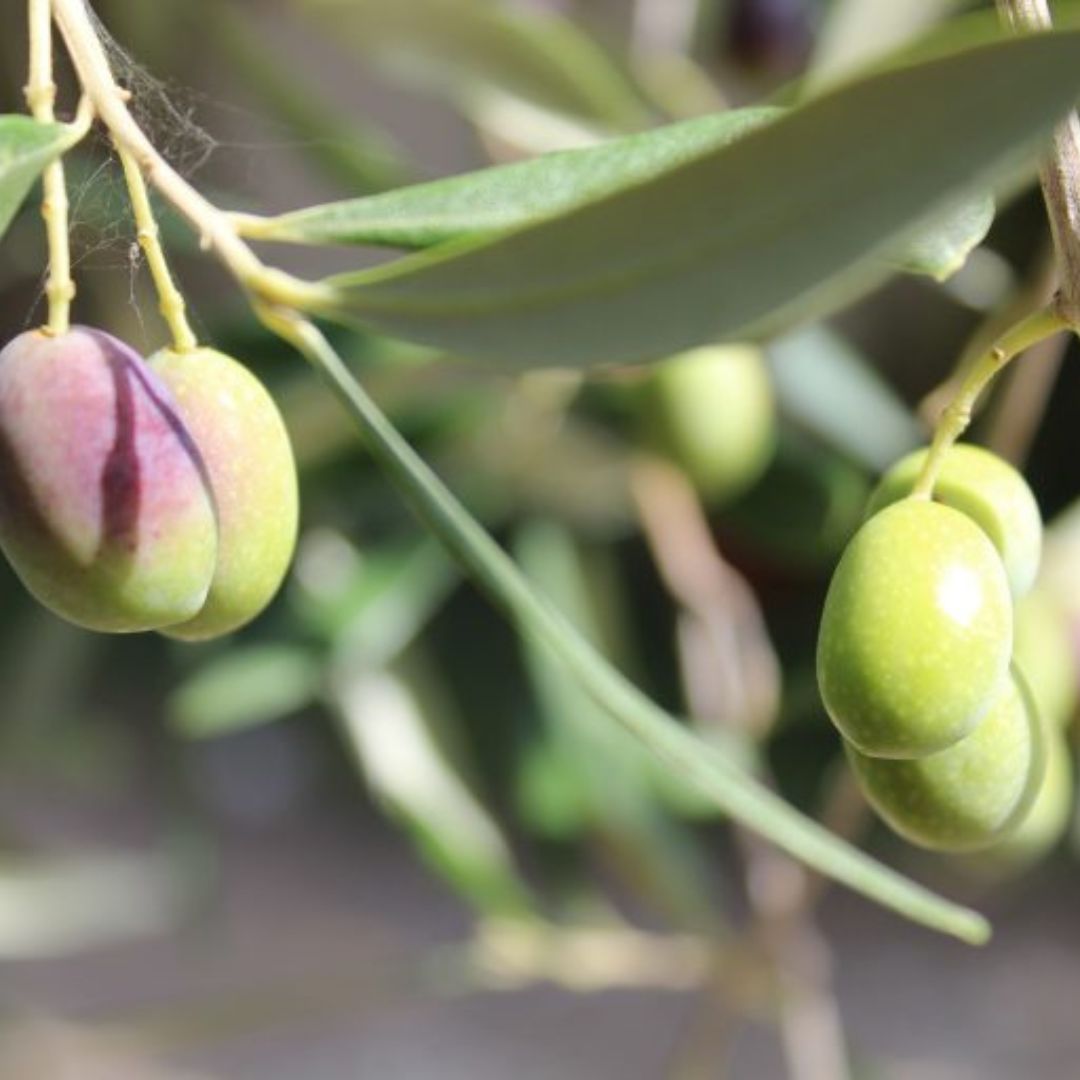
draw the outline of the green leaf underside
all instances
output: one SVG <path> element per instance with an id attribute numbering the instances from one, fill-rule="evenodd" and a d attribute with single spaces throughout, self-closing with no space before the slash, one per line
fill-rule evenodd
<path id="1" fill-rule="evenodd" d="M 66 149 L 70 142 L 70 130 L 59 124 L 42 124 L 27 116 L 17 114 L 0 116 L 0 237 L 4 234 L 36 180 L 47 165 Z"/>
<path id="2" fill-rule="evenodd" d="M 597 147 L 560 152 L 375 195 L 319 205 L 260 221 L 251 233 L 255 238 L 296 243 L 383 246 L 420 250 L 456 240 L 483 238 L 526 226 L 651 179 L 710 150 L 726 145 L 753 129 L 784 114 L 779 107 L 759 106 L 691 119 L 645 133 L 611 140 Z M 993 198 L 983 195 L 963 202 L 888 262 L 897 269 L 943 279 L 960 267 L 970 250 L 984 238 L 994 217 Z"/>
<path id="3" fill-rule="evenodd" d="M 580 366 L 654 359 L 707 340 L 754 337 L 836 308 L 877 284 L 885 273 L 882 257 L 966 198 L 1014 177 L 1021 164 L 1030 164 L 1052 124 L 1080 93 L 1080 30 L 1069 30 L 981 44 L 868 76 L 630 188 L 497 238 L 454 242 L 379 269 L 331 278 L 341 297 L 331 315 L 363 321 L 388 333 L 459 354 L 524 366 Z"/>

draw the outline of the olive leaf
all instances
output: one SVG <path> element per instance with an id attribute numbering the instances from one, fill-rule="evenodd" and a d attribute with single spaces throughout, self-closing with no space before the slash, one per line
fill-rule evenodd
<path id="1" fill-rule="evenodd" d="M 641 134 L 612 139 L 596 147 L 565 151 L 369 196 L 318 205 L 264 219 L 241 218 L 242 230 L 253 238 L 293 243 L 380 246 L 421 249 L 456 240 L 489 236 L 523 227 L 651 179 L 712 148 L 723 146 L 783 113 L 779 107 L 758 106 L 698 117 Z M 961 266 L 970 250 L 984 238 L 994 216 L 993 200 L 987 194 L 962 203 L 889 261 L 895 269 L 945 278 Z"/>
<path id="2" fill-rule="evenodd" d="M 897 393 L 846 340 L 826 326 L 810 326 L 771 342 L 768 351 L 770 372 L 779 403 L 785 414 L 868 470 L 879 473 L 925 440 L 924 429 Z"/>
<path id="3" fill-rule="evenodd" d="M 0 116 L 0 237 L 4 234 L 35 181 L 48 164 L 67 149 L 72 140 L 71 129 L 59 124 L 44 124 L 24 115 L 12 114 Z"/>
<path id="4" fill-rule="evenodd" d="M 527 888 L 520 878 L 511 851 L 498 826 L 439 745 L 418 696 L 398 675 L 353 664 L 344 665 L 334 683 L 333 699 L 341 718 L 343 734 L 374 796 L 409 833 L 425 859 L 471 904 L 490 915 L 524 915 L 533 907 Z"/>
<path id="5" fill-rule="evenodd" d="M 171 696 L 168 706 L 169 722 L 180 735 L 195 739 L 211 738 L 254 727 L 283 718 L 318 700 L 321 683 L 322 667 L 318 657 L 301 647 L 284 644 L 266 644 L 232 649 L 200 666 Z"/>
<path id="6" fill-rule="evenodd" d="M 310 244 L 364 245 L 422 249 L 455 240 L 491 236 L 530 224 L 658 176 L 708 150 L 721 147 L 783 112 L 777 107 L 753 107 L 696 118 L 635 135 L 612 139 L 595 147 L 555 152 L 522 162 L 490 168 L 370 196 L 310 207 L 250 224 L 244 231 L 261 239 Z"/>
<path id="7" fill-rule="evenodd" d="M 725 144 L 709 148 L 650 178 L 510 232 L 453 241 L 379 268 L 329 279 L 337 294 L 322 312 L 454 353 L 523 366 L 578 366 L 651 360 L 708 340 L 756 337 L 837 308 L 881 282 L 887 257 L 961 202 L 1016 178 L 1021 166 L 1031 167 L 1052 124 L 1080 94 L 1080 30 L 1071 30 L 957 46 L 955 29 L 943 44 L 807 102 Z"/>
<path id="8" fill-rule="evenodd" d="M 488 0 L 301 0 L 301 7 L 323 17 L 337 41 L 346 43 L 424 84 L 451 95 L 468 108 L 479 96 L 499 93 L 528 101 L 552 111 L 618 129 L 641 127 L 648 122 L 648 111 L 634 85 L 598 45 L 567 19 L 551 11 L 516 9 Z"/>

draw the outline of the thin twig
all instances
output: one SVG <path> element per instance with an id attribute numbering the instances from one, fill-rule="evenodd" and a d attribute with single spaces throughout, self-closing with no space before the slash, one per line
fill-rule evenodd
<path id="1" fill-rule="evenodd" d="M 146 184 L 135 158 L 123 146 L 117 145 L 117 150 L 125 176 L 136 225 L 138 242 L 145 255 L 159 299 L 159 307 L 172 336 L 174 350 L 178 352 L 189 352 L 197 348 L 197 339 L 186 316 L 186 301 L 174 281 L 161 243 L 159 229 L 152 209 Z"/>
<path id="2" fill-rule="evenodd" d="M 70 320 L 70 309 L 76 290 L 71 275 L 69 235 L 69 209 L 64 166 L 58 157 L 46 167 L 43 176 L 44 196 L 41 211 L 47 230 L 49 265 L 46 292 L 48 307 L 47 333 L 58 336 L 67 332 Z M 54 123 L 57 88 L 53 76 L 53 54 L 52 27 L 49 0 L 29 0 L 30 61 L 28 82 L 25 91 L 26 101 L 35 119 L 43 123 Z"/>

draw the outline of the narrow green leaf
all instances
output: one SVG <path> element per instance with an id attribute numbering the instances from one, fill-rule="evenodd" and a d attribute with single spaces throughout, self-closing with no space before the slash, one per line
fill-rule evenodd
<path id="1" fill-rule="evenodd" d="M 35 181 L 48 164 L 70 146 L 72 140 L 71 129 L 59 124 L 42 124 L 27 116 L 15 114 L 0 116 L 0 237 L 4 234 Z"/>
<path id="2" fill-rule="evenodd" d="M 308 624 L 338 649 L 363 658 L 369 666 L 380 666 L 391 661 L 411 642 L 440 607 L 458 580 L 458 571 L 443 549 L 430 537 L 362 554 L 344 537 L 331 531 L 307 536 L 302 547 L 295 603 Z M 334 563 L 334 573 L 321 576 L 317 564 L 321 561 Z"/>
<path id="3" fill-rule="evenodd" d="M 867 76 L 637 185 L 494 239 L 457 241 L 377 269 L 331 279 L 341 297 L 324 312 L 458 354 L 527 366 L 585 365 L 650 360 L 709 340 L 754 337 L 836 308 L 877 284 L 885 272 L 882 258 L 965 199 L 1015 177 L 1021 164 L 1031 166 L 1051 125 L 1080 93 L 1080 30 L 1073 29 L 952 49 L 933 49 L 929 58 Z"/>
<path id="4" fill-rule="evenodd" d="M 610 717 L 633 735 L 670 770 L 702 789 L 722 810 L 814 868 L 914 920 L 972 943 L 985 942 L 991 928 L 980 915 L 944 900 L 861 853 L 791 807 L 658 706 L 606 662 L 545 598 L 537 594 L 502 548 L 468 512 L 383 415 L 315 324 L 299 318 L 263 309 L 265 321 L 309 359 L 355 421 L 371 452 L 410 501 L 412 508 L 521 631 L 543 644 Z"/>
<path id="5" fill-rule="evenodd" d="M 834 0 L 819 34 L 807 81 L 815 86 L 832 81 L 868 64 L 879 57 L 917 37 L 933 25 L 953 13 L 959 5 L 958 0 L 905 0 L 904 4 L 892 0 Z"/>
<path id="6" fill-rule="evenodd" d="M 487 236 L 522 227 L 657 176 L 712 149 L 727 145 L 744 133 L 783 113 L 777 108 L 761 106 L 696 118 L 641 134 L 611 140 L 593 148 L 564 151 L 368 197 L 316 206 L 253 223 L 245 231 L 258 238 L 312 244 L 359 244 L 421 249 L 454 240 Z"/>
<path id="7" fill-rule="evenodd" d="M 207 662 L 173 693 L 168 706 L 170 721 L 175 730 L 189 738 L 210 738 L 272 722 L 290 715 L 316 699 L 320 687 L 321 666 L 317 658 L 301 648 L 283 644 L 234 648 Z"/>
<path id="8" fill-rule="evenodd" d="M 428 861 L 465 897 L 484 912 L 501 915 L 524 914 L 531 904 L 499 828 L 445 757 L 429 729 L 418 700 L 401 681 L 389 673 L 360 669 L 352 663 L 335 682 L 335 695 L 351 747 L 374 794 L 407 829 Z"/>
<path id="9" fill-rule="evenodd" d="M 360 122 L 355 116 L 345 116 L 323 99 L 292 65 L 280 63 L 280 57 L 263 38 L 255 20 L 243 17 L 235 6 L 215 0 L 200 0 L 189 8 L 209 42 L 223 53 L 231 68 L 255 92 L 280 123 L 300 141 L 299 148 L 331 177 L 357 190 L 378 191 L 404 183 L 414 171 L 407 163 L 403 152 L 386 134 L 371 125 Z"/>
<path id="10" fill-rule="evenodd" d="M 913 414 L 892 388 L 844 339 L 826 326 L 810 326 L 772 342 L 768 349 L 769 365 L 780 406 L 788 416 L 872 472 L 882 472 L 903 455 L 925 440 L 925 432 Z"/>
<path id="11" fill-rule="evenodd" d="M 564 114 L 609 125 L 614 129 L 644 126 L 649 116 L 635 88 L 602 49 L 571 22 L 551 11 L 516 9 L 492 0 L 302 0 L 302 7 L 324 17 L 336 40 L 353 45 L 375 59 L 441 91 L 449 92 L 466 105 L 480 93 L 507 93 Z"/>

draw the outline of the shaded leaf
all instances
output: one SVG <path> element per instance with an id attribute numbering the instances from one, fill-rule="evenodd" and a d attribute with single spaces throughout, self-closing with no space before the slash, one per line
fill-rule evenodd
<path id="1" fill-rule="evenodd" d="M 424 856 L 458 891 L 480 909 L 491 914 L 522 914 L 530 908 L 527 891 L 520 881 L 509 850 L 497 826 L 444 755 L 432 735 L 417 699 L 401 681 L 389 673 L 352 668 L 336 680 L 335 694 L 348 739 L 373 793 L 411 833 Z"/>
<path id="2" fill-rule="evenodd" d="M 310 704 L 318 695 L 321 677 L 321 666 L 317 658 L 301 648 L 284 644 L 235 647 L 204 664 L 174 692 L 169 703 L 170 722 L 179 733 L 190 738 L 210 738 L 253 727 L 283 718 Z"/>
<path id="3" fill-rule="evenodd" d="M 1016 176 L 1021 163 L 1031 165 L 1051 124 L 1080 92 L 1080 30 L 1067 30 L 932 52 L 931 57 L 880 72 L 806 104 L 726 145 L 709 151 L 625 190 L 497 238 L 454 242 L 378 269 L 331 279 L 339 298 L 325 302 L 326 314 L 365 321 L 383 331 L 460 354 L 526 366 L 586 365 L 649 360 L 710 340 L 759 336 L 839 306 L 878 283 L 885 270 L 876 261 L 962 200 Z"/>
<path id="4" fill-rule="evenodd" d="M 648 113 L 633 85 L 596 43 L 568 20 L 551 11 L 511 9 L 507 4 L 484 0 L 305 0 L 303 7 L 324 16 L 337 41 L 346 42 L 424 83 L 451 93 L 467 105 L 475 96 L 493 91 L 510 94 L 558 112 L 620 128 L 644 126 Z"/>
<path id="5" fill-rule="evenodd" d="M 959 5 L 958 0 L 905 0 L 904 4 L 891 0 L 834 0 L 820 32 L 807 80 L 812 86 L 843 76 L 917 37 L 933 25 L 953 13 Z"/>
<path id="6" fill-rule="evenodd" d="M 260 36 L 260 30 L 253 19 L 242 17 L 234 7 L 219 0 L 201 0 L 191 8 L 208 40 L 223 52 L 232 69 L 263 100 L 278 121 L 301 140 L 301 149 L 330 176 L 358 190 L 379 191 L 405 182 L 412 171 L 402 150 L 384 133 L 352 116 L 346 117 L 321 98 L 290 64 L 284 64 Z"/>
<path id="7" fill-rule="evenodd" d="M 887 382 L 840 336 L 824 326 L 812 326 L 771 342 L 768 351 L 770 368 L 779 403 L 786 414 L 869 470 L 879 473 L 925 440 L 925 434 L 916 417 Z"/>
<path id="8" fill-rule="evenodd" d="M 369 666 L 385 665 L 408 645 L 433 616 L 459 579 L 456 567 L 436 541 L 427 538 L 362 554 L 342 535 L 327 529 L 306 536 L 301 549 L 297 575 L 300 587 L 295 600 L 308 623 L 337 648 L 362 657 Z"/>
<path id="9" fill-rule="evenodd" d="M 71 130 L 60 124 L 45 124 L 23 115 L 0 115 L 0 237 L 5 232 L 34 183 L 46 166 L 69 147 L 72 141 Z"/>

